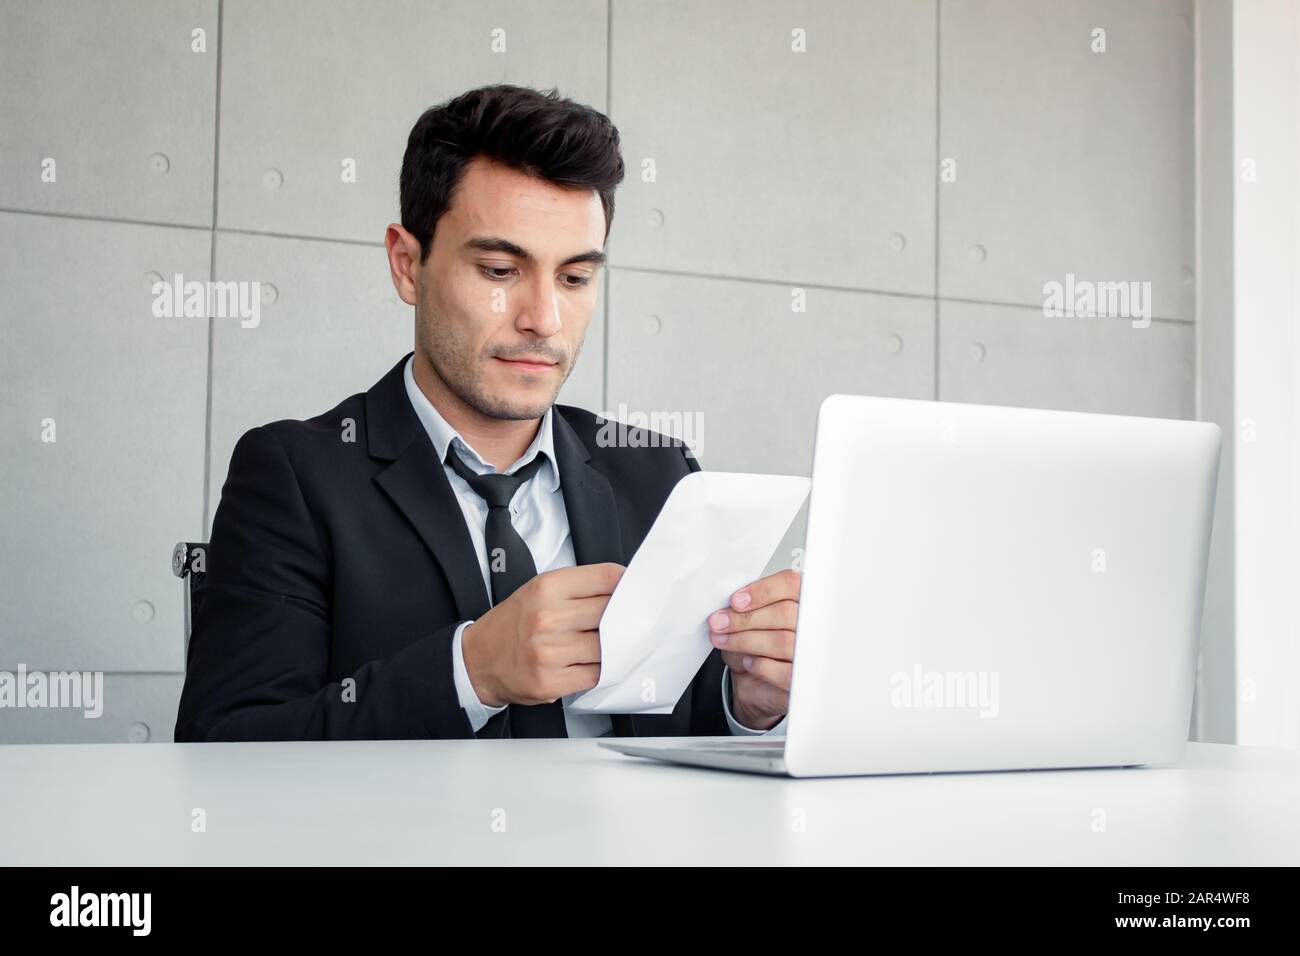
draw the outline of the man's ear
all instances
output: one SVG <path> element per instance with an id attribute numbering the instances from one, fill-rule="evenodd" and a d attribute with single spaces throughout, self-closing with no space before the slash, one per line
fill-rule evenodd
<path id="1" fill-rule="evenodd" d="M 420 265 L 421 248 L 419 241 L 400 224 L 390 222 L 385 235 L 385 243 L 393 284 L 400 298 L 408 305 L 416 305 L 418 298 L 418 272 Z"/>

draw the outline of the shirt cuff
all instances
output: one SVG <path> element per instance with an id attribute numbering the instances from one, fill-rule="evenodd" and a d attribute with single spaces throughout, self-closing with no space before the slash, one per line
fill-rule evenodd
<path id="1" fill-rule="evenodd" d="M 452 650 L 454 681 L 460 706 L 464 709 L 472 727 L 473 732 L 477 733 L 488 721 L 491 717 L 504 710 L 506 705 L 491 707 L 483 704 L 478 697 L 471 681 L 464 661 L 462 639 L 463 631 L 474 621 L 466 621 L 459 626 L 455 632 L 452 643 Z"/>
<path id="2" fill-rule="evenodd" d="M 754 736 L 769 735 L 784 736 L 787 717 L 783 718 L 769 730 L 759 730 L 748 727 L 738 722 L 733 716 L 731 706 L 731 684 L 729 667 L 725 666 L 722 677 L 722 697 L 724 714 L 732 735 L 747 735 Z"/>

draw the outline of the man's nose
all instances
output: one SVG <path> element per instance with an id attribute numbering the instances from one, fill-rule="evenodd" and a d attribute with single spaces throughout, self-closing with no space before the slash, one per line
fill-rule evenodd
<path id="1" fill-rule="evenodd" d="M 526 329 L 543 338 L 548 338 L 559 332 L 562 326 L 559 301 L 552 284 L 540 276 L 537 281 L 531 283 L 523 293 L 526 297 L 519 310 L 516 321 L 516 327 L 522 331 Z"/>

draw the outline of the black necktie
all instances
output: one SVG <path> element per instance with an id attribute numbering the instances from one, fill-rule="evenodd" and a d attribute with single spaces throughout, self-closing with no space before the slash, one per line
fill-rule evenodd
<path id="1" fill-rule="evenodd" d="M 545 462 L 544 454 L 539 451 L 533 460 L 512 474 L 474 474 L 450 445 L 446 459 L 453 469 L 488 505 L 485 532 L 493 605 L 499 604 L 537 574 L 535 563 L 525 542 L 512 525 L 509 506 L 516 492 Z M 508 715 L 512 737 L 567 737 L 562 700 L 558 698 L 554 703 L 535 705 L 510 704 Z"/>

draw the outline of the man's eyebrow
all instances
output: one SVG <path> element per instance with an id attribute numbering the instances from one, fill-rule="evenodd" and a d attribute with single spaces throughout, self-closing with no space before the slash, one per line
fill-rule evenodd
<path id="1" fill-rule="evenodd" d="M 499 237 L 473 237 L 464 244 L 464 248 L 488 252 L 501 252 L 528 261 L 535 261 L 531 253 L 507 239 Z M 567 258 L 559 264 L 563 266 L 583 262 L 589 262 L 599 265 L 606 261 L 605 253 L 598 250 L 590 250 Z"/>

